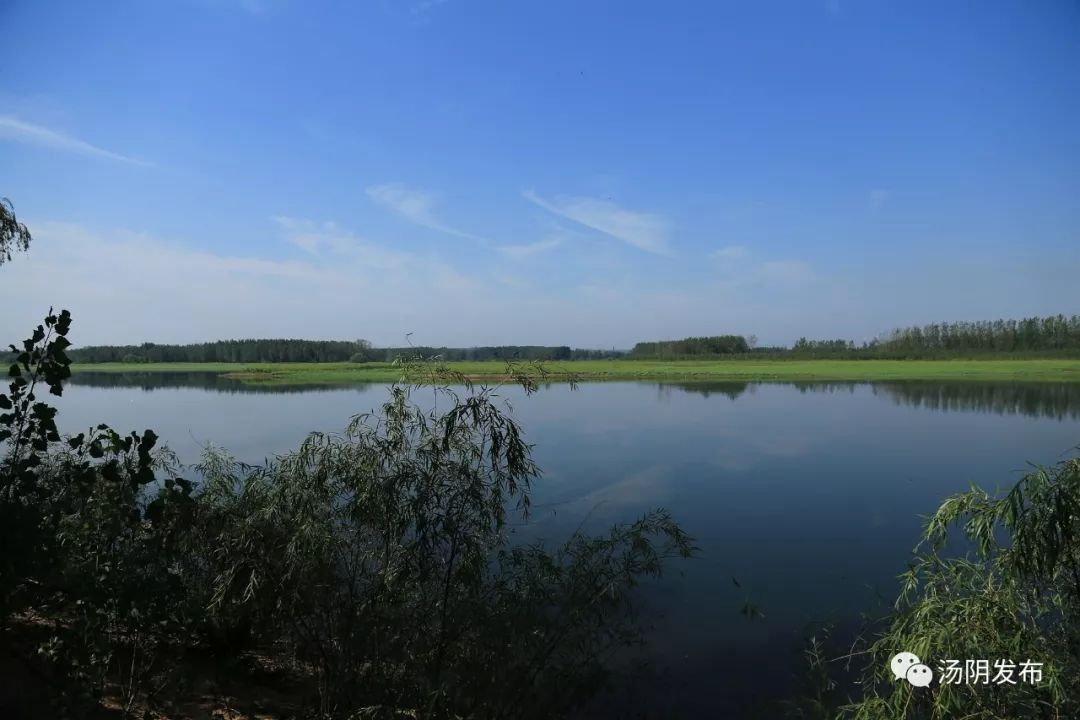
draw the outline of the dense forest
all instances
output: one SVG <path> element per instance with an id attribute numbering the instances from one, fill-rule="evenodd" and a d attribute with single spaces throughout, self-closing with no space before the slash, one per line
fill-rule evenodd
<path id="1" fill-rule="evenodd" d="M 437 347 L 421 346 L 423 347 L 403 347 L 379 349 L 374 351 L 378 359 L 389 361 L 401 356 L 412 357 L 419 355 L 425 357 L 437 357 L 446 361 L 520 360 L 581 360 L 604 359 L 624 356 L 625 352 L 617 350 L 598 350 L 574 348 L 567 346 L 488 346 L 461 348 Z"/>
<path id="2" fill-rule="evenodd" d="M 981 351 L 1002 352 L 1080 350 L 1080 315 L 1065 316 L 1060 314 L 1055 316 L 1026 318 L 1022 320 L 1005 320 L 970 322 L 940 323 L 894 330 L 878 343 L 872 343 L 870 347 L 897 353 L 916 351 Z"/>
<path id="3" fill-rule="evenodd" d="M 799 339 L 790 350 L 783 348 L 758 348 L 755 353 L 804 357 L 855 358 L 920 358 L 953 357 L 991 354 L 1032 355 L 1080 354 L 1080 315 L 1066 316 L 1061 314 L 1054 316 L 988 321 L 939 323 L 895 329 L 874 340 L 857 345 L 853 341 L 841 339 L 819 340 Z"/>
<path id="4" fill-rule="evenodd" d="M 852 340 L 840 339 L 812 340 L 802 336 L 790 348 L 773 346 L 755 347 L 753 340 L 734 335 L 688 338 L 681 340 L 637 343 L 629 355 L 633 359 L 675 359 L 691 357 L 735 356 L 740 357 L 855 358 L 921 358 L 966 356 L 984 354 L 1017 354 L 1021 355 L 1080 354 L 1080 315 L 1060 315 L 1027 318 L 1020 320 L 1006 320 L 941 323 L 895 329 L 874 340 L 857 345 Z"/>
<path id="5" fill-rule="evenodd" d="M 251 339 L 247 340 L 230 340 L 182 345 L 145 343 L 141 345 L 89 346 L 70 350 L 69 355 L 74 363 L 241 362 L 346 362 L 391 361 L 398 357 L 439 357 L 444 360 L 572 360 L 617 357 L 625 354 L 618 351 L 575 349 L 565 346 L 491 346 L 466 348 L 422 347 L 374 348 L 367 341 L 321 341 L 290 339 Z"/>
<path id="6" fill-rule="evenodd" d="M 826 340 L 812 340 L 802 337 L 797 340 L 789 352 L 800 355 L 810 353 L 844 353 L 856 350 L 854 342 L 842 339 Z M 781 353 L 788 350 L 786 349 L 780 349 Z"/>
<path id="7" fill-rule="evenodd" d="M 74 363 L 85 363 L 125 362 L 130 363 L 185 362 L 324 362 L 347 361 L 358 355 L 366 357 L 370 346 L 363 341 L 321 341 L 290 339 L 252 339 L 248 340 L 229 340 L 183 345 L 144 343 L 140 345 L 105 346 L 89 346 L 70 350 L 69 355 Z"/>
<path id="8" fill-rule="evenodd" d="M 721 335 L 723 336 L 692 337 L 679 340 L 644 342 L 637 343 L 628 356 L 634 358 L 676 359 L 685 356 L 705 356 L 743 354 L 749 352 L 751 343 L 742 335 Z"/>

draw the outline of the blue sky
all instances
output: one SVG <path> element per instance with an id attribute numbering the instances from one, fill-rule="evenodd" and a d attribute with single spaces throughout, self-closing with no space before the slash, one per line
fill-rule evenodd
<path id="1" fill-rule="evenodd" d="M 51 302 L 73 310 L 76 344 L 277 336 L 367 338 L 381 345 L 402 343 L 407 332 L 424 344 L 534 343 L 626 348 L 637 340 L 732 332 L 753 333 L 764 343 L 789 343 L 801 335 L 867 339 L 895 325 L 1080 311 L 1080 7 L 1074 2 L 914 1 L 698 2 L 418 0 L 325 3 L 294 0 L 139 0 L 98 3 L 0 1 L 0 189 L 36 235 L 31 251 L 0 270 L 3 342 L 20 339 Z"/>

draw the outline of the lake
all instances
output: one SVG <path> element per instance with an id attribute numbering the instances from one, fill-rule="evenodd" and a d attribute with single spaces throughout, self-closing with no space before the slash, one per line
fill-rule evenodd
<path id="1" fill-rule="evenodd" d="M 674 384 L 611 382 L 548 386 L 529 398 L 517 388 L 503 388 L 544 472 L 534 489 L 533 521 L 517 530 L 522 538 L 558 541 L 580 525 L 597 532 L 656 507 L 667 507 L 703 550 L 699 558 L 673 566 L 670 575 L 643 588 L 642 597 L 653 627 L 650 652 L 662 680 L 642 691 L 654 702 L 669 702 L 689 715 L 752 716 L 768 701 L 792 691 L 803 636 L 819 622 L 853 629 L 863 612 L 879 616 L 896 595 L 896 575 L 905 570 L 926 514 L 973 481 L 989 489 L 1013 484 L 1029 462 L 1054 463 L 1080 442 L 1080 385 L 940 382 L 795 384 L 744 383 Z M 56 403 L 62 430 L 73 433 L 105 421 L 120 432 L 153 428 L 184 462 L 195 462 L 207 441 L 230 450 L 237 459 L 254 463 L 297 446 L 309 430 L 341 430 L 352 415 L 372 410 L 386 398 L 386 385 L 332 388 L 249 386 L 203 374 L 118 375 L 79 373 Z M 765 616 L 751 620 L 739 612 L 749 599 Z"/>

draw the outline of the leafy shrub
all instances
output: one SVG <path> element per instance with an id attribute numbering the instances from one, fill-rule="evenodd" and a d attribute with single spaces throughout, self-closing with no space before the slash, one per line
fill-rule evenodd
<path id="1" fill-rule="evenodd" d="M 219 451 L 209 453 L 200 469 L 207 479 L 202 499 L 216 551 L 210 560 L 214 591 L 211 607 L 223 626 L 250 626 L 256 641 L 282 642 L 295 661 L 317 671 L 319 711 L 330 714 L 372 707 L 419 713 L 426 717 L 552 717 L 582 702 L 602 687 L 605 658 L 616 648 L 642 639 L 630 608 L 630 590 L 640 576 L 660 574 L 665 559 L 692 554 L 691 541 L 662 510 L 596 538 L 577 533 L 558 550 L 508 544 L 507 521 L 527 515 L 530 482 L 538 473 L 518 425 L 501 410 L 492 389 L 472 389 L 462 398 L 447 386 L 436 386 L 430 410 L 412 399 L 418 385 L 398 384 L 378 412 L 356 417 L 341 435 L 312 434 L 299 449 L 261 468 L 243 468 Z"/>
<path id="2" fill-rule="evenodd" d="M 110 684 L 117 687 L 128 706 L 142 690 L 158 645 L 170 643 L 186 593 L 173 567 L 180 549 L 174 537 L 187 531 L 194 502 L 191 483 L 174 479 L 157 488 L 153 469 L 169 462 L 169 453 L 155 452 L 156 436 L 152 431 L 122 436 L 104 425 L 62 440 L 55 423 L 56 410 L 35 397 L 42 384 L 54 395 L 62 394 L 64 380 L 71 375 L 66 354 L 71 318 L 67 312 L 51 313 L 26 341 L 9 369 L 10 387 L 0 398 L 0 449 L 7 449 L 0 464 L 0 537 L 6 550 L 0 577 L 0 622 L 8 623 L 15 614 L 32 611 L 51 619 L 55 632 L 42 649 L 71 687 L 90 697 L 102 694 Z"/>
<path id="3" fill-rule="evenodd" d="M 997 498 L 976 487 L 946 500 L 928 522 L 922 553 L 904 577 L 904 589 L 887 629 L 870 648 L 865 697 L 845 708 L 844 716 L 865 720 L 905 718 L 1069 718 L 1080 712 L 1080 457 L 1049 467 L 1034 467 L 1007 493 Z M 1041 682 L 993 683 L 941 683 L 938 663 L 948 660 L 977 660 L 1043 663 Z M 912 652 L 929 663 L 938 679 L 930 688 L 916 688 L 905 682 L 894 682 L 888 670 L 889 658 L 901 650 Z M 947 558 L 940 555 L 951 526 L 959 526 L 974 550 L 971 557 Z"/>

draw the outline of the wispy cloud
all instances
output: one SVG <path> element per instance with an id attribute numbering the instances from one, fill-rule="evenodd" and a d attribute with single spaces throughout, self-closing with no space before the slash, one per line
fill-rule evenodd
<path id="1" fill-rule="evenodd" d="M 563 241 L 557 237 L 551 237 L 529 244 L 501 246 L 495 248 L 498 252 L 512 259 L 518 260 L 533 256 L 553 249 L 559 246 Z"/>
<path id="2" fill-rule="evenodd" d="M 462 238 L 486 242 L 484 238 L 450 226 L 436 217 L 433 212 L 436 197 L 432 194 L 421 190 L 410 188 L 399 181 L 367 187 L 366 194 L 378 204 L 391 210 L 417 225 Z"/>
<path id="3" fill-rule="evenodd" d="M 346 259 L 366 269 L 389 270 L 400 270 L 417 260 L 413 254 L 383 247 L 344 229 L 332 221 L 315 221 L 285 216 L 275 216 L 270 219 L 280 228 L 286 241 L 302 249 L 310 255 L 321 258 L 332 255 L 339 259 Z"/>
<path id="4" fill-rule="evenodd" d="M 558 196 L 550 200 L 544 199 L 530 189 L 522 193 L 526 199 L 551 212 L 613 237 L 641 250 L 658 254 L 667 254 L 670 226 L 666 219 L 659 215 L 627 210 L 609 201 L 592 198 Z"/>
<path id="5" fill-rule="evenodd" d="M 318 255 L 325 241 L 325 233 L 333 231 L 337 226 L 332 223 L 317 224 L 310 221 L 284 216 L 274 216 L 269 219 L 283 230 L 287 241 L 313 255 Z"/>
<path id="6" fill-rule="evenodd" d="M 11 141 L 45 147 L 93 157 L 103 158 L 136 165 L 149 166 L 151 163 L 105 149 L 73 136 L 41 126 L 29 123 L 8 115 L 0 115 L 0 137 Z"/>
<path id="7" fill-rule="evenodd" d="M 885 204 L 890 194 L 887 189 L 879 188 L 874 188 L 869 191 L 868 196 L 868 200 L 869 206 L 873 209 L 879 209 Z"/>
<path id="8" fill-rule="evenodd" d="M 819 279 L 812 266 L 804 261 L 793 259 L 782 259 L 766 260 L 754 258 L 747 246 L 733 245 L 721 248 L 711 253 L 710 258 L 714 260 L 720 272 L 721 285 L 728 288 L 756 288 L 768 287 L 773 289 L 802 287 Z"/>
<path id="9" fill-rule="evenodd" d="M 186 247 L 179 242 L 119 229 L 102 231 L 78 224 L 37 221 L 32 224 L 35 240 L 31 253 L 21 254 L 0 270 L 0 298 L 6 310 L 0 320 L 0 336 L 7 342 L 15 339 L 38 318 L 41 308 L 32 289 L 42 287 L 50 277 L 65 277 L 51 301 L 72 311 L 77 323 L 73 341 L 80 344 L 139 342 L 189 342 L 228 337 L 247 337 L 368 338 L 377 343 L 397 343 L 405 332 L 416 331 L 419 342 L 450 343 L 461 330 L 460 317 L 477 317 L 495 302 L 485 282 L 434 256 L 407 253 L 360 238 L 336 224 L 293 218 L 276 219 L 285 240 L 314 248 L 316 252 L 291 258 L 267 257 L 241 252 L 230 253 Z M 117 306 L 128 308 L 123 328 L 108 320 Z M 373 302 L 386 311 L 372 314 Z"/>
<path id="10" fill-rule="evenodd" d="M 749 249 L 745 246 L 740 245 L 724 246 L 710 254 L 710 258 L 727 263 L 731 263 L 739 261 L 749 257 L 750 253 Z"/>

